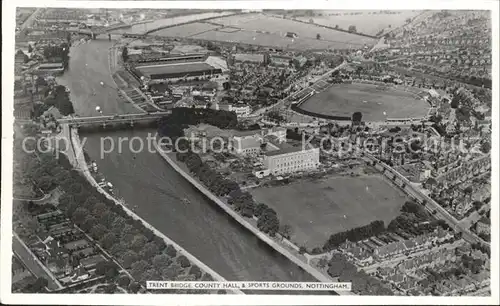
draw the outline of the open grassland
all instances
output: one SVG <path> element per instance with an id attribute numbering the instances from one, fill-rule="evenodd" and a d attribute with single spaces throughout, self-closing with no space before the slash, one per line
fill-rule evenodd
<path id="1" fill-rule="evenodd" d="M 405 24 L 406 19 L 414 17 L 418 15 L 421 11 L 414 11 L 410 10 L 404 11 L 391 11 L 391 13 L 384 12 L 384 13 L 369 11 L 346 11 L 340 10 L 328 11 L 317 11 L 318 14 L 322 14 L 322 16 L 304 17 L 300 17 L 296 19 L 308 22 L 312 19 L 314 23 L 331 27 L 339 26 L 339 28 L 346 30 L 352 25 L 356 26 L 357 32 L 372 35 L 377 35 L 380 31 L 385 29 L 387 31 L 396 28 Z"/>
<path id="2" fill-rule="evenodd" d="M 209 40 L 229 42 L 237 42 L 279 48 L 301 50 L 310 50 L 356 48 L 360 48 L 366 45 L 371 46 L 377 41 L 371 38 L 358 35 L 325 28 L 324 27 L 266 15 L 260 14 L 249 14 L 217 18 L 201 23 L 195 23 L 191 25 L 183 25 L 154 32 L 155 35 L 167 36 L 188 37 Z M 285 36 L 287 32 L 294 32 L 298 37 L 293 38 Z M 316 39 L 319 33 L 321 39 Z"/>
<path id="3" fill-rule="evenodd" d="M 217 28 L 217 26 L 205 23 L 197 22 L 193 22 L 195 23 L 191 23 L 178 26 L 164 29 L 154 32 L 154 35 L 169 37 L 190 37 L 197 34 L 212 30 Z"/>
<path id="4" fill-rule="evenodd" d="M 358 111 L 362 113 L 364 121 L 385 121 L 386 118 L 421 118 L 428 114 L 429 105 L 414 94 L 397 88 L 385 88 L 378 85 L 353 83 L 354 84 L 335 84 L 328 89 L 315 95 L 300 105 L 302 109 L 319 114 L 345 116 L 351 117 L 353 113 Z"/>
<path id="5" fill-rule="evenodd" d="M 292 32 L 297 34 L 299 38 L 307 38 L 316 39 L 317 34 L 321 35 L 321 39 L 334 42 L 339 42 L 350 43 L 355 45 L 372 44 L 374 43 L 374 39 L 358 35 L 334 30 L 321 27 L 316 25 L 299 22 L 293 20 L 280 18 L 261 14 L 248 14 L 248 15 L 224 17 L 211 20 L 211 22 L 228 26 L 240 28 L 243 30 L 257 33 L 261 32 L 284 36 L 288 32 Z"/>
<path id="6" fill-rule="evenodd" d="M 323 245 L 331 234 L 362 226 L 376 220 L 383 220 L 386 225 L 399 214 L 400 208 L 404 204 L 406 197 L 401 191 L 392 186 L 379 175 L 360 176 L 362 177 L 334 176 L 319 180 L 300 181 L 283 186 L 253 189 L 251 193 L 257 202 L 265 203 L 277 211 L 281 223 L 291 225 L 292 229 L 291 240 L 301 245 L 312 248 Z"/>

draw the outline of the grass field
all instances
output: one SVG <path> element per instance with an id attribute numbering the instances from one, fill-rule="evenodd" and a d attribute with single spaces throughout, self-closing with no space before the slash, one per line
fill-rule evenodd
<path id="1" fill-rule="evenodd" d="M 358 32 L 370 35 L 376 35 L 380 30 L 384 29 L 389 30 L 405 24 L 405 20 L 419 14 L 421 12 L 412 10 L 402 11 L 395 11 L 394 14 L 381 13 L 368 11 L 350 11 L 340 10 L 328 11 L 317 11 L 323 15 L 321 16 L 307 17 L 301 17 L 297 19 L 309 22 L 310 18 L 317 24 L 333 27 L 337 25 L 341 28 L 347 30 L 351 24 L 355 26 Z"/>
<path id="2" fill-rule="evenodd" d="M 190 37 L 194 35 L 215 29 L 218 27 L 207 23 L 195 22 L 196 23 L 191 23 L 175 27 L 167 28 L 154 32 L 154 35 L 170 37 Z"/>
<path id="3" fill-rule="evenodd" d="M 231 42 L 238 42 L 264 46 L 269 46 L 279 48 L 288 48 L 297 50 L 359 48 L 365 45 L 372 45 L 377 41 L 371 38 L 324 28 L 323 27 L 275 17 L 259 14 L 248 14 L 242 15 L 217 18 L 203 23 L 196 23 L 174 27 L 155 32 L 154 35 L 168 36 L 189 37 L 209 40 Z M 299 36 L 293 39 L 285 36 L 286 32 L 293 32 Z M 322 38 L 318 40 L 316 37 L 318 33 Z"/>
<path id="4" fill-rule="evenodd" d="M 327 90 L 316 94 L 302 104 L 300 108 L 311 112 L 329 115 L 350 116 L 358 110 L 362 113 L 364 121 L 383 121 L 387 118 L 420 118 L 424 116 L 428 113 L 429 105 L 424 101 L 419 99 L 415 94 L 404 91 L 405 90 L 391 88 L 387 89 L 382 89 L 377 85 L 355 83 L 357 84 L 337 84 L 332 86 Z"/>
<path id="5" fill-rule="evenodd" d="M 276 210 L 282 223 L 291 225 L 293 229 L 291 240 L 297 243 L 311 248 L 323 245 L 331 234 L 347 230 L 356 227 L 365 225 L 376 220 L 383 220 L 386 225 L 399 214 L 400 208 L 404 204 L 406 197 L 401 191 L 390 185 L 379 174 L 359 177 L 336 176 L 325 179 L 312 181 L 303 181 L 284 186 L 253 189 L 251 192 L 256 202 L 265 203 Z"/>
<path id="6" fill-rule="evenodd" d="M 249 14 L 242 16 L 232 16 L 219 18 L 211 20 L 211 22 L 228 26 L 237 27 L 243 30 L 253 32 L 266 32 L 283 37 L 288 32 L 292 32 L 297 34 L 299 39 L 302 38 L 308 38 L 316 40 L 316 35 L 320 33 L 321 39 L 334 42 L 340 42 L 360 45 L 367 44 L 372 44 L 376 41 L 371 38 L 325 28 L 311 24 L 307 24 L 288 19 L 279 18 L 262 14 Z"/>

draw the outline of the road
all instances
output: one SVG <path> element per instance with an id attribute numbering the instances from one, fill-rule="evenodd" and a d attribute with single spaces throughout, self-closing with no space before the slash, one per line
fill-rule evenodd
<path id="1" fill-rule="evenodd" d="M 272 105 L 268 107 L 259 109 L 253 113 L 252 113 L 251 117 L 258 116 L 259 116 L 271 109 L 274 109 L 279 107 L 287 101 L 289 101 L 295 97 L 296 96 L 313 87 L 317 82 L 321 81 L 331 75 L 331 73 L 343 67 L 348 63 L 344 62 L 343 63 L 320 76 L 316 77 L 316 78 L 313 85 L 309 86 L 298 91 Z M 294 84 L 305 81 L 302 78 L 301 80 L 297 80 Z"/>
<path id="2" fill-rule="evenodd" d="M 123 143 L 123 150 L 113 150 L 109 153 L 103 153 L 103 139 L 109 137 L 116 143 L 120 140 L 139 138 L 145 141 L 148 133 L 156 133 L 155 129 L 149 130 L 131 130 L 111 131 L 81 135 L 87 138 L 85 147 L 91 159 L 95 160 L 108 181 L 113 183 L 115 196 L 124 200 L 131 209 L 138 215 L 228 280 L 297 281 L 316 281 L 313 277 L 263 243 L 201 194 L 188 182 L 172 168 L 156 153 L 151 153 L 146 147 L 139 153 L 129 150 L 130 140 Z M 96 40 L 71 49 L 70 58 L 70 70 L 60 78 L 69 86 L 75 110 L 79 116 L 96 116 L 95 106 L 99 105 L 105 115 L 124 114 L 135 114 L 139 112 L 131 104 L 123 102 L 114 95 L 113 87 L 99 86 L 99 79 L 106 78 L 111 82 L 109 74 L 108 49 L 114 42 Z M 87 98 L 93 87 L 100 88 L 95 97 Z M 327 294 L 329 293 L 306 292 L 303 294 Z M 85 65 L 90 60 L 94 61 L 88 64 L 92 70 Z"/>
<path id="3" fill-rule="evenodd" d="M 15 233 L 14 233 L 13 237 L 12 250 L 29 270 L 37 277 L 43 277 L 47 279 L 48 283 L 47 287 L 51 290 L 56 290 L 62 288 L 60 284 L 54 277 L 50 272 L 36 257 Z"/>
<path id="4" fill-rule="evenodd" d="M 380 161 L 372 155 L 365 153 L 365 156 L 369 158 L 370 160 L 375 161 L 391 173 L 395 174 L 398 178 L 404 182 L 408 188 L 404 190 L 416 198 L 422 200 L 426 200 L 426 208 L 431 211 L 436 209 L 436 216 L 439 217 L 448 223 L 454 230 L 462 233 L 462 238 L 471 243 L 478 243 L 490 245 L 489 243 L 484 241 L 462 225 L 458 220 L 454 217 L 444 208 L 431 198 L 423 193 L 419 190 L 413 186 L 409 180 L 394 169 L 386 164 Z"/>
<path id="5" fill-rule="evenodd" d="M 161 118 L 172 113 L 169 111 L 162 111 L 164 112 L 144 113 L 128 114 L 112 116 L 104 116 L 104 115 L 84 117 L 64 118 L 59 119 L 58 121 L 60 124 L 71 123 L 78 123 L 101 122 L 119 122 L 124 121 L 126 122 L 132 120 L 150 119 Z"/>
<path id="6" fill-rule="evenodd" d="M 23 30 L 23 29 L 32 27 L 33 23 L 34 22 L 36 17 L 45 9 L 43 8 L 37 8 L 33 14 L 31 14 L 19 28 L 21 29 L 19 30 Z"/>
<path id="7" fill-rule="evenodd" d="M 472 214 L 467 217 L 463 219 L 459 222 L 461 226 L 465 228 L 469 228 L 483 217 L 478 211 L 474 211 Z M 484 204 L 482 208 L 481 206 L 480 212 L 486 212 L 490 210 L 491 208 L 491 204 L 489 203 L 485 205 Z"/>

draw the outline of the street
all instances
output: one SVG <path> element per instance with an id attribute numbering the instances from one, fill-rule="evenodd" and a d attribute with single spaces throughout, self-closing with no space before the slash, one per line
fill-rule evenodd
<path id="1" fill-rule="evenodd" d="M 51 290 L 56 290 L 62 288 L 60 284 L 50 272 L 36 257 L 15 233 L 13 235 L 12 247 L 13 253 L 15 253 L 23 263 L 35 276 L 39 277 L 43 277 L 47 279 L 48 283 L 47 287 Z"/>

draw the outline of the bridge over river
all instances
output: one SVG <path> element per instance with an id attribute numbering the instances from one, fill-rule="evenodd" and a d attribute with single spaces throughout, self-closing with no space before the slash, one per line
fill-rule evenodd
<path id="1" fill-rule="evenodd" d="M 134 123 L 143 122 L 151 122 L 163 118 L 163 117 L 171 114 L 171 111 L 163 111 L 165 112 L 142 113 L 133 114 L 111 115 L 90 116 L 86 117 L 79 117 L 63 118 L 58 120 L 59 124 L 66 124 L 77 127 L 84 126 L 104 126 L 122 123 L 127 123 L 133 126 Z"/>

